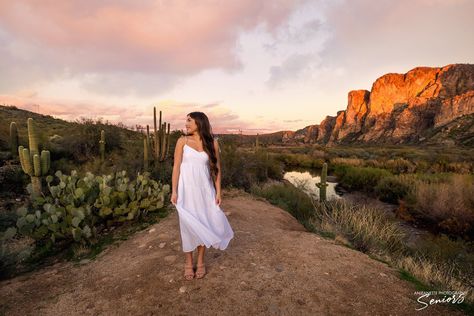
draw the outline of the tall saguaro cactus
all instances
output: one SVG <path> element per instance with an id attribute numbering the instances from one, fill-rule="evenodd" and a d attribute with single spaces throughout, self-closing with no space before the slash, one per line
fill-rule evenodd
<path id="1" fill-rule="evenodd" d="M 103 130 L 101 130 L 101 135 L 99 143 L 100 147 L 100 160 L 103 162 L 105 159 L 105 146 L 106 142 L 105 137 L 105 131 Z"/>
<path id="2" fill-rule="evenodd" d="M 316 183 L 316 185 L 319 189 L 320 193 L 320 202 L 326 202 L 326 189 L 328 185 L 326 181 L 327 177 L 327 164 L 326 161 L 323 165 L 322 171 L 321 174 L 321 178 L 320 183 Z"/>
<path id="3" fill-rule="evenodd" d="M 160 153 L 160 161 L 162 161 L 165 159 L 166 141 L 166 122 L 164 122 L 161 127 L 160 132 L 160 146 L 161 144 Z M 161 110 L 160 113 L 161 115 Z"/>
<path id="4" fill-rule="evenodd" d="M 150 135 L 149 126 L 147 123 L 147 127 L 146 138 L 148 145 L 149 150 L 150 148 Z"/>
<path id="5" fill-rule="evenodd" d="M 50 152 L 46 150 L 42 150 L 40 155 L 38 148 L 38 136 L 36 132 L 36 128 L 32 118 L 28 118 L 27 124 L 28 126 L 29 149 L 22 146 L 18 146 L 18 151 L 22 170 L 31 177 L 32 191 L 32 197 L 41 196 L 42 188 L 41 176 L 46 175 L 50 167 Z"/>
<path id="6" fill-rule="evenodd" d="M 159 153 L 160 148 L 158 144 L 159 142 L 159 138 L 157 130 L 156 111 L 156 107 L 154 107 L 154 114 L 153 112 L 154 118 L 154 160 L 157 161 L 158 161 Z M 160 112 L 160 125 L 161 123 L 161 110 Z"/>
<path id="7" fill-rule="evenodd" d="M 170 123 L 168 123 L 167 128 L 167 141 L 166 152 L 165 159 L 166 159 L 170 149 Z"/>
<path id="8" fill-rule="evenodd" d="M 11 122 L 10 125 L 10 143 L 12 156 L 16 156 L 18 152 L 18 143 L 19 145 L 18 131 L 17 126 L 15 122 Z"/>
<path id="9" fill-rule="evenodd" d="M 170 135 L 170 123 L 162 122 L 162 111 L 159 112 L 159 124 L 157 127 L 156 111 L 156 107 L 154 107 L 154 141 L 152 145 L 153 149 L 153 157 L 156 163 L 163 162 L 167 157 L 169 151 Z"/>
<path id="10" fill-rule="evenodd" d="M 146 135 L 143 140 L 145 141 L 143 143 L 144 147 L 144 170 L 147 171 L 149 166 L 149 143 L 148 138 Z"/>

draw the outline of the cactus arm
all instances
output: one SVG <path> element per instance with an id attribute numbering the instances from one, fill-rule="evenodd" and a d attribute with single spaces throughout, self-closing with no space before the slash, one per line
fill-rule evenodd
<path id="1" fill-rule="evenodd" d="M 23 172 L 25 172 L 26 174 L 25 163 L 23 161 L 23 151 L 24 147 L 23 146 L 19 146 L 18 149 L 18 154 L 20 162 Z"/>
<path id="2" fill-rule="evenodd" d="M 19 144 L 18 137 L 18 131 L 17 126 L 15 122 L 11 122 L 10 125 L 10 144 L 11 148 L 12 156 L 16 156 L 16 155 L 18 152 L 18 142 Z"/>
<path id="3" fill-rule="evenodd" d="M 42 176 L 41 175 L 41 163 L 40 156 L 37 154 L 36 153 L 33 157 L 34 175 L 36 177 Z"/>
<path id="4" fill-rule="evenodd" d="M 31 156 L 34 157 L 35 154 L 39 154 L 38 145 L 38 136 L 36 132 L 36 127 L 34 122 L 32 118 L 28 118 L 27 122 L 28 128 L 29 147 Z"/>
<path id="5" fill-rule="evenodd" d="M 22 167 L 25 173 L 31 176 L 33 175 L 33 171 L 31 159 L 29 149 L 27 148 L 23 148 L 22 153 L 22 159 L 23 163 Z"/>
<path id="6" fill-rule="evenodd" d="M 49 170 L 50 166 L 50 152 L 46 150 L 42 150 L 41 155 L 41 175 L 46 175 Z"/>

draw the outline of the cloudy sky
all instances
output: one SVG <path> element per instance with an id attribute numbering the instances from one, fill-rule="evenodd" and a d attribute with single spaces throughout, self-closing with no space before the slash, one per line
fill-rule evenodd
<path id="1" fill-rule="evenodd" d="M 164 120 L 171 123 L 171 129 L 184 129 L 186 114 L 192 111 L 203 111 L 208 115 L 215 133 L 237 133 L 240 128 L 245 135 L 299 129 L 311 124 L 318 124 L 327 115 L 334 115 L 347 107 L 347 94 L 350 90 L 369 89 L 375 79 L 388 72 L 404 73 L 417 66 L 442 66 L 453 63 L 474 63 L 474 18 L 474 0 L 293 0 L 201 0 L 104 0 L 100 1 L 14 0 L 0 0 L 0 104 L 10 104 L 69 120 L 85 117 L 121 122 L 129 126 L 152 124 L 153 105 L 162 110 Z"/>

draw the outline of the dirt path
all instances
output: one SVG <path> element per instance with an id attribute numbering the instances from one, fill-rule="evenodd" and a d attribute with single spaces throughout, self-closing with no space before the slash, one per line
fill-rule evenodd
<path id="1" fill-rule="evenodd" d="M 210 248 L 206 250 L 207 274 L 203 279 L 183 280 L 184 255 L 180 248 L 179 223 L 176 211 L 149 229 L 136 234 L 116 247 L 110 247 L 95 260 L 78 266 L 68 263 L 62 263 L 0 283 L 0 314 L 11 315 L 235 315 L 347 315 L 464 315 L 443 305 L 433 305 L 420 312 L 415 310 L 419 305 L 414 294 L 415 289 L 411 284 L 398 278 L 396 271 L 362 253 L 347 248 L 308 232 L 288 213 L 266 202 L 240 191 L 224 191 L 221 207 L 226 212 L 236 235 L 225 251 Z"/>

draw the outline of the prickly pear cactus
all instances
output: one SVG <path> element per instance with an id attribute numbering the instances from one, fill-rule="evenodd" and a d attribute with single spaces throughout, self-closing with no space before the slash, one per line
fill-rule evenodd
<path id="1" fill-rule="evenodd" d="M 57 170 L 55 177 L 51 176 L 46 177 L 48 188 L 48 194 L 41 198 L 36 200 L 29 206 L 20 207 L 17 211 L 18 219 L 16 225 L 20 234 L 31 236 L 37 240 L 49 240 L 54 243 L 59 239 L 68 239 L 83 243 L 95 243 L 99 227 L 103 227 L 103 224 L 112 225 L 113 223 L 134 220 L 149 212 L 163 209 L 166 195 L 171 191 L 168 184 L 163 185 L 151 179 L 149 173 L 139 174 L 135 180 L 131 181 L 127 176 L 125 171 L 121 171 L 114 174 L 97 176 L 89 172 L 84 176 L 80 177 L 76 171 L 72 171 L 70 175 L 66 175 Z M 15 232 L 10 229 L 9 234 Z"/>

